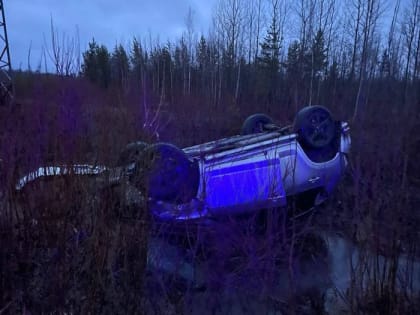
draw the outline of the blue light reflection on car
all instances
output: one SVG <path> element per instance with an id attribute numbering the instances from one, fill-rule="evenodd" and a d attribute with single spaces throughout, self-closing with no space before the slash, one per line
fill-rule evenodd
<path id="1" fill-rule="evenodd" d="M 238 213 L 244 212 L 248 209 L 252 209 L 256 204 L 260 204 L 260 207 L 281 205 L 284 203 L 285 193 L 281 180 L 281 174 L 279 158 L 273 158 L 250 163 L 245 159 L 242 164 L 236 164 L 229 168 L 229 174 L 223 171 L 225 162 L 220 164 L 218 168 L 212 169 L 213 165 L 207 165 L 207 171 L 202 164 L 201 174 L 206 174 L 203 178 L 200 190 L 202 195 L 186 204 L 175 205 L 159 201 L 150 200 L 150 207 L 152 211 L 159 219 L 166 220 L 187 220 L 205 217 L 211 215 Z"/>
<path id="2" fill-rule="evenodd" d="M 205 203 L 211 208 L 220 208 L 245 205 L 268 199 L 275 196 L 284 195 L 284 191 L 280 182 L 274 179 L 281 178 L 281 173 L 278 159 L 272 159 L 255 162 L 239 164 L 234 166 L 229 169 L 229 175 L 224 171 L 219 169 L 211 170 L 207 173 Z"/>

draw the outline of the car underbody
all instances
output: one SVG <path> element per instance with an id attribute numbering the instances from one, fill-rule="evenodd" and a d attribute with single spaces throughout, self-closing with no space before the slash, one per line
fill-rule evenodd
<path id="1" fill-rule="evenodd" d="M 22 177 L 16 184 L 16 190 L 24 191 L 26 186 L 32 182 L 59 176 L 79 175 L 93 177 L 97 183 L 104 187 L 123 184 L 128 187 L 126 195 L 128 202 L 134 205 L 147 202 L 152 215 L 159 220 L 181 221 L 209 217 L 247 213 L 260 209 L 284 207 L 292 196 L 304 196 L 306 203 L 312 206 L 317 206 L 327 199 L 339 182 L 348 163 L 348 155 L 351 143 L 348 123 L 333 120 L 328 110 L 321 106 L 309 106 L 301 110 L 297 115 L 293 126 L 277 127 L 268 116 L 261 114 L 250 116 L 244 123 L 241 134 L 226 138 L 180 149 L 169 143 L 160 143 L 149 145 L 143 142 L 130 143 L 121 154 L 116 168 L 102 165 L 58 165 L 42 167 Z"/>

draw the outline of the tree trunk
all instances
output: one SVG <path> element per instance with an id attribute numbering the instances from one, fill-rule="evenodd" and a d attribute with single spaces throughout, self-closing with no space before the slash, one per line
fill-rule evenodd
<path id="1" fill-rule="evenodd" d="M 235 101 L 237 105 L 238 102 L 239 91 L 240 85 L 241 69 L 241 62 L 239 62 L 238 67 L 237 78 L 236 82 L 235 95 Z"/>

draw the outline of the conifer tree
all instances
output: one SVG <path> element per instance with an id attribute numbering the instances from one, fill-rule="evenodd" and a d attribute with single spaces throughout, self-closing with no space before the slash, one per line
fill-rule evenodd
<path id="1" fill-rule="evenodd" d="M 271 103 L 278 87 L 279 80 L 278 79 L 280 67 L 280 42 L 281 42 L 277 17 L 276 10 L 275 8 L 272 18 L 270 26 L 264 39 L 261 45 L 261 53 L 257 60 L 260 76 L 259 83 L 260 91 L 268 97 L 268 101 Z"/>
<path id="2" fill-rule="evenodd" d="M 110 59 L 110 55 L 107 48 L 103 45 L 99 46 L 93 38 L 89 45 L 89 49 L 83 53 L 83 57 L 82 74 L 86 77 L 91 81 L 97 83 L 102 87 L 107 88 L 110 82 L 111 78 Z"/>
<path id="3" fill-rule="evenodd" d="M 132 47 L 130 57 L 130 63 L 132 72 L 137 80 L 142 81 L 142 77 L 144 76 L 144 72 L 146 67 L 146 63 L 147 57 L 144 51 L 143 52 L 143 48 L 136 38 L 134 38 L 132 43 Z"/>
<path id="4" fill-rule="evenodd" d="M 118 86 L 122 87 L 127 80 L 128 76 L 129 68 L 129 63 L 128 56 L 124 48 L 120 43 L 119 45 L 115 46 L 111 59 L 111 65 L 112 81 L 119 85 Z"/>

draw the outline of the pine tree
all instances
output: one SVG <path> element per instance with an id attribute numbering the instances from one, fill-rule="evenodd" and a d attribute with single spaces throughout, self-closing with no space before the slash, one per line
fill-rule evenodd
<path id="1" fill-rule="evenodd" d="M 325 71 L 327 64 L 327 50 L 325 47 L 325 41 L 323 32 L 319 29 L 314 39 L 312 44 L 311 51 L 306 54 L 306 67 L 307 71 L 313 73 L 313 77 L 318 77 L 322 75 Z"/>
<path id="2" fill-rule="evenodd" d="M 202 93 L 207 93 L 209 87 L 208 85 L 210 80 L 211 62 L 211 47 L 207 43 L 203 35 L 201 37 L 196 50 L 197 52 L 197 60 L 199 73 L 199 77 L 201 85 L 200 87 Z"/>
<path id="3" fill-rule="evenodd" d="M 97 56 L 98 48 L 99 48 L 94 38 L 92 40 L 89 44 L 89 48 L 85 53 L 84 51 L 83 56 L 82 75 L 86 77 L 91 81 L 93 82 L 97 82 L 98 80 L 98 71 Z"/>
<path id="4" fill-rule="evenodd" d="M 131 68 L 135 78 L 141 81 L 146 67 L 146 60 L 147 58 L 140 43 L 138 42 L 136 38 L 134 38 L 132 43 L 132 47 L 130 56 L 130 60 Z"/>
<path id="5" fill-rule="evenodd" d="M 102 45 L 97 49 L 97 54 L 98 76 L 98 81 L 100 85 L 104 88 L 108 87 L 111 81 L 111 66 L 110 61 L 111 57 L 106 46 Z"/>
<path id="6" fill-rule="evenodd" d="M 265 37 L 263 42 L 261 44 L 261 54 L 258 60 L 260 67 L 267 69 L 272 73 L 278 73 L 280 66 L 280 40 L 278 24 L 276 16 L 274 15 L 269 29 Z"/>
<path id="7" fill-rule="evenodd" d="M 208 62 L 208 50 L 206 41 L 204 37 L 205 36 L 201 36 L 200 40 L 198 44 L 197 51 L 197 60 L 199 68 L 200 71 L 204 71 L 204 69 L 206 69 Z"/>
<path id="8" fill-rule="evenodd" d="M 273 13 L 271 23 L 266 35 L 261 45 L 261 53 L 257 61 L 259 72 L 259 90 L 268 97 L 270 104 L 275 96 L 279 81 L 280 59 L 280 39 L 279 28 L 277 18 L 277 14 Z"/>
<path id="9" fill-rule="evenodd" d="M 189 55 L 187 46 L 184 38 L 181 38 L 179 45 L 177 45 L 175 49 L 174 60 L 175 75 L 178 82 L 182 82 L 181 90 L 184 95 L 186 95 L 188 91 L 188 71 L 191 59 Z"/>
<path id="10" fill-rule="evenodd" d="M 111 67 L 112 81 L 116 82 L 117 85 L 121 87 L 124 85 L 127 80 L 128 76 L 129 68 L 129 62 L 127 54 L 124 48 L 120 43 L 119 45 L 115 46 L 111 59 Z"/>
<path id="11" fill-rule="evenodd" d="M 289 80 L 294 80 L 300 77 L 300 67 L 301 59 L 300 61 L 301 51 L 301 44 L 297 41 L 293 41 L 290 45 L 288 49 L 287 61 L 286 61 L 285 65 L 286 69 L 286 73 Z"/>
<path id="12" fill-rule="evenodd" d="M 99 46 L 93 38 L 89 44 L 89 48 L 83 55 L 82 75 L 88 78 L 92 82 L 100 84 L 102 87 L 107 88 L 110 82 L 111 77 L 110 64 L 110 55 L 107 49 L 104 45 Z"/>

